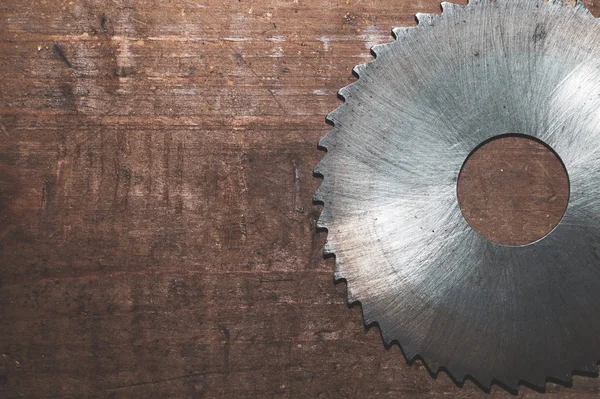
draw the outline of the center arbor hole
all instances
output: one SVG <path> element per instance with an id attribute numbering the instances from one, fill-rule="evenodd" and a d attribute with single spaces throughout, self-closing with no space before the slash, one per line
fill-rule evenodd
<path id="1" fill-rule="evenodd" d="M 457 190 L 459 206 L 467 222 L 480 234 L 489 240 L 500 244 L 518 246 L 529 244 L 549 234 L 560 221 L 566 209 L 569 196 L 569 180 L 565 167 L 556 153 L 544 143 L 523 135 L 503 135 L 485 142 L 473 151 L 466 160 L 459 174 Z"/>

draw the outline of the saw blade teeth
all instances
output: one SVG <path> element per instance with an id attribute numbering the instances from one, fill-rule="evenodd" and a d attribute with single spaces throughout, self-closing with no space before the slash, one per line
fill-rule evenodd
<path id="1" fill-rule="evenodd" d="M 342 115 L 342 108 L 344 105 L 343 103 L 341 106 L 329 113 L 326 117 L 326 121 L 327 121 L 334 124 L 335 125 L 339 123 L 339 117 L 341 113 Z"/>
<path id="2" fill-rule="evenodd" d="M 328 166 L 329 162 L 327 154 L 319 161 L 319 162 L 314 168 L 314 173 L 319 175 L 324 176 L 324 172 Z M 324 140 L 322 139 L 319 144 L 321 146 L 327 148 L 327 146 L 320 143 Z"/>
<path id="3" fill-rule="evenodd" d="M 366 305 L 366 304 L 358 300 L 356 301 L 361 303 L 362 311 L 363 322 L 365 326 L 370 326 L 377 322 L 375 316 Z M 352 298 L 355 298 L 354 294 Z M 348 286 L 350 286 L 349 283 Z"/>
<path id="4" fill-rule="evenodd" d="M 334 267 L 334 279 L 335 281 L 339 281 L 345 279 L 344 269 L 342 263 L 338 261 L 336 261 L 336 263 Z"/>
<path id="5" fill-rule="evenodd" d="M 424 359 L 423 357 L 419 356 L 419 358 L 429 372 L 434 375 L 438 375 L 440 367 L 440 366 L 436 361 L 428 360 Z"/>
<path id="6" fill-rule="evenodd" d="M 403 355 L 408 363 L 411 364 L 418 358 L 418 354 L 414 347 L 410 345 L 407 343 L 397 343 L 400 348 Z"/>
<path id="7" fill-rule="evenodd" d="M 594 18 L 595 18 L 586 5 L 582 0 L 577 0 L 574 7 L 580 12 L 587 16 Z"/>
<path id="8" fill-rule="evenodd" d="M 370 51 L 371 51 L 375 58 L 379 57 L 389 46 L 389 44 L 378 44 L 380 45 L 375 45 L 371 47 Z"/>
<path id="9" fill-rule="evenodd" d="M 347 100 L 352 87 L 352 85 L 349 85 L 342 88 L 338 91 L 338 96 L 342 97 L 344 100 L 345 101 Z M 356 67 L 352 70 L 354 71 L 356 68 Z"/>
<path id="10" fill-rule="evenodd" d="M 503 384 L 508 388 L 513 391 L 517 391 L 519 386 L 519 381 L 515 378 L 509 378 L 502 382 L 502 384 Z"/>
<path id="11" fill-rule="evenodd" d="M 489 374 L 485 373 L 474 373 L 470 372 L 470 373 L 465 372 L 464 375 L 463 381 L 466 381 L 468 379 L 472 381 L 485 391 L 489 392 L 492 386 L 495 382 L 493 378 Z"/>
<path id="12" fill-rule="evenodd" d="M 325 204 L 325 200 L 324 195 L 327 190 L 325 186 L 326 184 L 325 179 L 321 184 L 315 192 L 313 196 L 313 201 L 319 203 Z M 322 228 L 327 227 L 323 225 L 329 220 L 329 211 L 325 205 L 322 210 L 317 221 L 317 227 Z"/>
<path id="13" fill-rule="evenodd" d="M 384 328 L 380 328 L 380 331 L 384 345 L 386 348 L 390 348 L 392 346 L 396 343 L 396 340 L 394 336 L 387 332 L 388 330 Z"/>
<path id="14" fill-rule="evenodd" d="M 333 242 L 330 241 L 332 240 L 327 240 L 323 246 L 323 253 L 325 256 L 334 255 L 335 255 L 333 247 Z"/>
<path id="15" fill-rule="evenodd" d="M 400 26 L 393 29 L 392 30 L 392 35 L 396 41 L 401 38 L 405 36 L 408 36 L 412 30 L 416 29 L 416 26 Z"/>
<path id="16" fill-rule="evenodd" d="M 433 20 L 434 16 L 433 14 L 421 13 L 415 13 L 415 18 L 419 26 L 420 25 L 427 24 L 431 24 Z"/>
<path id="17" fill-rule="evenodd" d="M 563 374 L 556 376 L 554 376 L 554 379 L 558 381 L 562 384 L 565 385 L 569 385 L 573 383 L 573 377 L 571 373 L 565 373 L 567 374 Z"/>
<path id="18" fill-rule="evenodd" d="M 525 379 L 524 382 L 526 382 L 538 388 L 539 389 L 543 390 L 545 389 L 546 381 L 546 377 L 547 376 L 538 374 L 538 375 Z"/>
<path id="19" fill-rule="evenodd" d="M 327 241 L 323 246 L 323 255 L 336 255 L 333 274 L 336 281 L 346 280 L 347 304 L 360 303 L 365 326 L 379 323 L 382 337 L 386 347 L 397 342 L 409 363 L 419 358 L 431 373 L 436 374 L 443 371 L 459 384 L 468 379 L 475 381 L 481 388 L 488 389 L 495 384 L 516 391 L 521 383 L 526 383 L 541 388 L 545 387 L 547 374 L 531 369 L 516 371 L 508 369 L 477 372 L 478 369 L 485 369 L 486 359 L 478 367 L 448 358 L 428 359 L 422 353 L 435 356 L 431 346 L 418 340 L 414 342 L 406 342 L 394 332 L 397 326 L 382 318 L 386 314 L 371 297 L 364 286 L 360 286 L 362 278 L 370 278 L 362 271 L 358 271 L 343 240 L 349 232 L 342 228 L 344 224 L 339 218 L 343 216 L 335 196 L 343 190 L 340 180 L 334 191 L 334 180 L 327 180 L 328 172 L 334 178 L 342 161 L 341 155 L 347 143 L 346 129 L 350 129 L 356 120 L 347 118 L 353 113 L 355 104 L 361 103 L 366 97 L 361 97 L 365 85 L 371 82 L 380 65 L 383 69 L 395 54 L 394 50 L 400 48 L 406 42 L 408 46 L 416 46 L 414 36 L 427 33 L 430 28 L 433 33 L 437 27 L 428 28 L 427 25 L 437 25 L 439 19 L 448 12 L 450 22 L 468 23 L 467 19 L 488 12 L 504 12 L 505 5 L 514 0 L 469 0 L 467 6 L 446 2 L 441 3 L 442 14 L 417 13 L 415 17 L 419 26 L 427 26 L 423 29 L 415 27 L 397 27 L 392 30 L 392 35 L 398 43 L 388 43 L 370 47 L 376 60 L 353 67 L 353 71 L 358 77 L 370 75 L 358 85 L 354 83 L 339 90 L 338 94 L 345 102 L 326 116 L 326 120 L 334 125 L 330 132 L 319 141 L 319 146 L 326 149 L 327 153 L 315 167 L 315 174 L 321 174 L 324 178 L 314 195 L 314 200 L 326 203 L 316 223 L 318 228 L 328 229 Z M 577 0 L 573 10 L 566 6 L 562 0 L 533 0 L 540 12 L 560 4 L 561 10 L 580 17 L 578 21 L 586 20 L 583 13 L 591 15 L 588 8 L 581 0 Z M 572 373 L 563 373 L 564 368 L 545 368 L 545 373 L 552 371 L 561 372 L 558 377 L 551 377 L 559 381 L 569 383 L 572 379 Z M 597 372 L 598 365 L 595 361 L 577 369 L 584 372 Z M 530 13 L 532 6 L 529 2 L 524 9 Z M 419 337 L 414 334 L 406 334 L 405 337 Z M 346 267 L 340 260 L 340 254 L 343 261 L 348 261 Z M 385 57 L 377 58 L 388 51 Z M 550 11 L 556 14 L 556 8 Z M 374 62 L 383 62 L 373 66 Z M 409 52 L 402 52 L 404 57 Z M 464 357 L 469 360 L 475 357 Z"/>
<path id="20" fill-rule="evenodd" d="M 320 187 L 316 190 L 316 191 L 313 196 L 313 201 L 322 203 L 324 202 L 323 193 Z M 319 225 L 319 222 L 317 222 L 317 227 L 321 227 Z M 319 219 L 320 221 L 320 218 Z"/>
<path id="21" fill-rule="evenodd" d="M 359 302 L 348 290 L 346 297 L 346 303 L 351 306 Z"/>
<path id="22" fill-rule="evenodd" d="M 320 139 L 317 146 L 328 151 L 332 145 L 333 138 L 331 135 L 334 131 L 330 131 L 329 133 Z"/>
<path id="23" fill-rule="evenodd" d="M 354 292 L 350 283 L 345 277 L 341 277 L 338 281 L 343 280 L 341 281 L 345 280 L 346 282 L 346 300 L 348 305 L 351 305 L 356 303 L 360 301 L 358 299 Z M 362 310 L 364 313 L 364 308 Z"/>
<path id="24" fill-rule="evenodd" d="M 443 373 L 447 375 L 453 381 L 458 384 L 464 384 L 464 382 L 466 378 L 466 373 L 461 369 L 456 369 L 450 370 L 444 366 L 443 365 L 439 367 L 438 368 L 438 373 Z"/>
<path id="25" fill-rule="evenodd" d="M 494 384 L 494 380 L 490 377 L 482 378 L 473 377 L 475 381 L 477 381 L 479 385 L 481 385 L 485 391 L 490 391 L 493 384 Z"/>
<path id="26" fill-rule="evenodd" d="M 320 216 L 319 217 L 316 223 L 316 227 L 320 229 L 328 229 L 331 221 L 331 216 L 327 206 L 324 206 Z M 322 198 L 316 201 L 325 202 L 321 199 L 323 198 L 321 194 L 316 198 Z"/>
<path id="27" fill-rule="evenodd" d="M 464 7 L 457 4 L 449 2 L 444 1 L 440 3 L 440 5 L 442 12 L 446 13 L 450 12 L 450 13 L 457 9 L 463 8 Z"/>
<path id="28" fill-rule="evenodd" d="M 365 69 L 366 69 L 367 63 L 363 63 L 363 64 L 356 65 L 352 70 L 356 75 L 360 77 L 360 76 Z"/>
<path id="29" fill-rule="evenodd" d="M 393 36 L 395 40 L 397 40 L 401 37 L 408 34 L 410 31 L 411 30 L 415 28 L 416 27 L 396 27 L 392 29 L 392 36 Z"/>

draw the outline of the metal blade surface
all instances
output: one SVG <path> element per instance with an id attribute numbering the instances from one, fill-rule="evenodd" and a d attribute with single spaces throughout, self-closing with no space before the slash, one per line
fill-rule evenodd
<path id="1" fill-rule="evenodd" d="M 511 0 L 471 1 L 466 7 L 443 2 L 440 15 L 418 15 L 417 27 L 394 29 L 395 42 L 375 47 L 376 61 L 355 67 L 360 79 L 340 91 L 346 102 L 328 117 L 335 127 L 320 143 L 328 151 L 315 170 L 324 179 L 314 198 L 325 205 L 318 225 L 328 230 L 326 252 L 336 254 L 335 278 L 347 280 L 349 302 L 360 301 L 366 324 L 378 323 L 386 344 L 398 343 L 409 360 L 421 357 L 435 374 L 441 366 L 459 383 L 468 375 L 487 388 L 494 381 L 514 389 L 522 380 L 541 387 L 548 378 L 569 382 L 574 371 L 595 372 L 600 353 L 600 123 L 600 24 L 580 2 L 572 8 L 559 1 Z M 456 191 L 457 177 L 466 158 L 481 142 L 505 133 L 523 133 L 547 143 L 561 157 L 570 178 L 570 200 L 564 217 L 549 235 L 526 246 L 506 246 L 488 241 L 470 227 L 460 211 Z"/>

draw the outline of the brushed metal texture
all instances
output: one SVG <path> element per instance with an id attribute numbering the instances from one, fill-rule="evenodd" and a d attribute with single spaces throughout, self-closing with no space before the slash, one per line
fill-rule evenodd
<path id="1" fill-rule="evenodd" d="M 442 367 L 459 383 L 468 376 L 488 388 L 494 382 L 514 390 L 523 381 L 542 388 L 548 378 L 568 383 L 574 371 L 595 373 L 600 355 L 600 101 L 600 24 L 580 1 L 574 8 L 557 1 L 513 0 L 471 1 L 466 7 L 444 2 L 440 15 L 417 14 L 417 27 L 393 29 L 396 41 L 372 48 L 377 60 L 354 68 L 360 79 L 339 92 L 346 101 L 327 117 L 335 126 L 319 143 L 327 152 L 314 171 L 324 177 L 314 199 L 324 205 L 318 226 L 328 231 L 325 253 L 336 254 L 335 278 L 347 281 L 348 301 L 361 303 L 365 324 L 378 323 L 386 345 L 399 344 L 408 360 L 422 358 L 434 375 Z M 570 179 L 570 201 L 562 220 L 552 232 L 536 242 L 522 246 L 506 246 L 488 241 L 471 228 L 461 213 L 457 199 L 457 176 L 470 151 L 486 140 L 507 133 L 522 133 L 547 143 L 561 157 Z"/>

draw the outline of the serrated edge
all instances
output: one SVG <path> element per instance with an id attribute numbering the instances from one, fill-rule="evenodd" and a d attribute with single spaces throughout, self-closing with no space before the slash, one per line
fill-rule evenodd
<path id="1" fill-rule="evenodd" d="M 489 392 L 492 386 L 496 385 L 515 395 L 518 391 L 519 386 L 531 386 L 546 392 L 546 383 L 551 382 L 567 385 L 572 383 L 574 377 L 578 372 L 591 373 L 598 373 L 600 359 L 593 360 L 577 368 L 558 376 L 545 376 L 541 374 L 535 378 L 504 381 L 485 375 L 475 376 L 463 370 L 452 370 L 448 367 L 426 359 L 420 354 L 418 349 L 412 349 L 408 343 L 401 344 L 397 339 L 388 336 L 378 321 L 372 318 L 367 305 L 354 295 L 351 284 L 344 276 L 340 263 L 335 254 L 333 235 L 329 228 L 329 220 L 331 216 L 323 194 L 327 177 L 325 171 L 327 167 L 330 148 L 334 133 L 338 130 L 339 122 L 336 126 L 336 119 L 342 114 L 347 103 L 349 94 L 359 81 L 361 72 L 371 64 L 377 62 L 377 58 L 399 40 L 402 35 L 417 28 L 425 27 L 444 15 L 469 7 L 473 7 L 487 1 L 493 2 L 497 0 L 469 0 L 467 5 L 461 5 L 446 1 L 440 2 L 440 14 L 420 13 L 415 14 L 416 26 L 408 27 L 396 27 L 391 30 L 392 42 L 372 46 L 370 51 L 373 56 L 372 60 L 354 67 L 353 71 L 357 76 L 357 80 L 339 90 L 338 95 L 343 102 L 326 116 L 325 120 L 334 126 L 326 135 L 319 140 L 318 146 L 325 150 L 325 154 L 314 168 L 314 174 L 320 176 L 322 180 L 313 197 L 314 202 L 322 204 L 323 208 L 317 222 L 317 228 L 325 230 L 327 234 L 327 240 L 323 248 L 323 255 L 333 255 L 335 259 L 334 272 L 335 281 L 346 281 L 346 299 L 348 307 L 357 304 L 361 307 L 363 323 L 366 327 L 377 326 L 384 344 L 388 348 L 394 345 L 398 346 L 406 360 L 410 364 L 417 360 L 421 361 L 431 376 L 435 378 L 441 372 L 446 373 L 459 387 L 463 386 L 466 380 L 471 380 L 483 390 Z M 559 6 L 578 10 L 597 20 L 582 0 L 577 0 L 573 6 L 568 5 L 562 0 L 534 0 L 541 6 Z"/>

